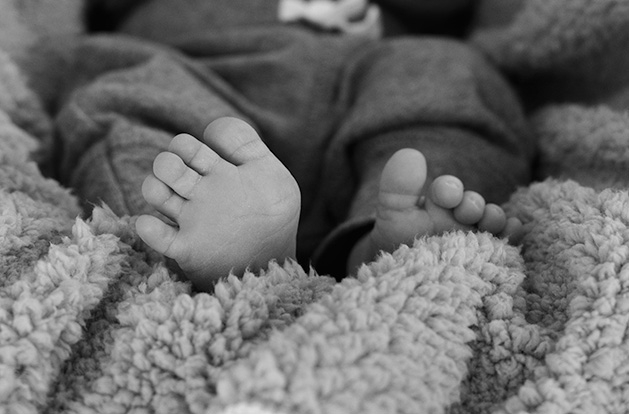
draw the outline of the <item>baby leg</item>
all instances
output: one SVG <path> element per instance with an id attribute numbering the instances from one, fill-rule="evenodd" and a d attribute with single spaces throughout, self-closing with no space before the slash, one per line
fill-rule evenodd
<path id="1" fill-rule="evenodd" d="M 210 290 L 214 282 L 231 271 L 239 275 L 247 268 L 256 269 L 266 265 L 270 259 L 280 260 L 295 256 L 296 234 L 300 208 L 300 193 L 296 182 L 286 168 L 269 150 L 251 126 L 240 120 L 232 118 L 222 118 L 213 122 L 206 128 L 201 141 L 188 134 L 181 134 L 174 137 L 167 152 L 160 153 L 154 161 L 153 174 L 146 178 L 142 188 L 143 196 L 149 204 L 170 220 L 144 215 L 139 217 L 136 224 L 138 234 L 152 248 L 170 258 L 174 259 L 197 288 L 201 290 Z"/>

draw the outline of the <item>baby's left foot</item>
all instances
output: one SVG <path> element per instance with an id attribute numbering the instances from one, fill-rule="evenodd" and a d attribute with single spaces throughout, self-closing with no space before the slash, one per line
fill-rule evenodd
<path id="1" fill-rule="evenodd" d="M 516 218 L 507 218 L 502 208 L 494 204 L 488 204 L 480 194 L 472 191 L 466 191 L 460 179 L 450 175 L 439 176 L 433 182 L 428 182 L 426 161 L 422 153 L 413 149 L 404 149 L 395 153 L 389 160 L 382 171 L 378 199 L 375 224 L 371 232 L 358 242 L 350 255 L 347 268 L 351 272 L 360 264 L 374 259 L 379 251 L 392 251 L 402 244 L 412 244 L 414 239 L 422 236 L 439 234 L 452 230 L 474 230 L 485 231 L 500 237 L 508 238 L 511 243 L 517 243 L 524 233 L 522 223 Z"/>

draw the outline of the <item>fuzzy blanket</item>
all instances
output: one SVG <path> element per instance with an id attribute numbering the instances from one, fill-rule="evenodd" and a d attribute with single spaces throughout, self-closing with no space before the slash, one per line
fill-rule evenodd
<path id="1" fill-rule="evenodd" d="M 133 231 L 133 217 L 117 217 L 105 206 L 97 208 L 89 221 L 80 220 L 79 200 L 57 182 L 44 178 L 36 161 L 42 152 L 50 151 L 51 123 L 31 89 L 20 62 L 28 46 L 7 42 L 9 32 L 28 44 L 47 32 L 35 1 L 0 0 L 3 10 L 14 10 L 18 19 L 0 17 L 0 283 L 0 413 L 374 413 L 626 413 L 629 409 L 629 210 L 629 118 L 626 113 L 629 79 L 629 4 L 622 0 L 482 1 L 469 41 L 483 49 L 503 70 L 536 95 L 524 97 L 532 103 L 531 121 L 540 139 L 539 181 L 516 192 L 504 208 L 531 227 L 519 249 L 484 233 L 454 233 L 424 238 L 361 268 L 357 277 L 338 282 L 292 263 L 272 263 L 262 274 L 222 280 L 212 294 L 191 294 L 190 287 L 168 271 L 162 260 L 144 247 Z M 77 6 L 77 1 L 39 0 L 50 9 Z"/>

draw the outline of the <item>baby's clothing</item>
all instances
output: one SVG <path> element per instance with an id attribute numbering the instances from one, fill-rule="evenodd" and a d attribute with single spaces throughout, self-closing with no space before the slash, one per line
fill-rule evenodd
<path id="1" fill-rule="evenodd" d="M 366 0 L 344 0 L 340 1 L 328 0 L 309 1 L 305 0 L 279 0 L 278 7 L 278 17 L 281 22 L 303 22 L 311 24 L 322 30 L 335 31 L 345 34 L 362 36 L 374 38 L 380 38 L 383 33 L 383 24 L 379 6 Z"/>
<path id="2" fill-rule="evenodd" d="M 489 201 L 502 203 L 517 186 L 528 182 L 534 146 L 517 98 L 505 80 L 479 53 L 462 43 L 446 38 L 410 36 L 380 39 L 323 32 L 300 24 L 278 22 L 276 1 L 226 0 L 158 0 L 142 3 L 115 34 L 77 38 L 62 44 L 68 77 L 56 121 L 62 146 L 60 178 L 91 203 L 106 202 L 118 214 L 154 213 L 141 196 L 141 183 L 152 170 L 152 161 L 176 133 L 186 132 L 198 137 L 212 120 L 222 116 L 234 116 L 248 121 L 295 177 L 302 191 L 302 211 L 297 243 L 299 260 L 307 263 L 312 259 L 318 272 L 343 275 L 346 256 L 353 243 L 372 226 L 379 175 L 383 165 L 396 150 L 407 147 L 419 149 L 427 156 L 431 177 L 447 173 L 459 176 L 468 189 L 478 191 Z"/>

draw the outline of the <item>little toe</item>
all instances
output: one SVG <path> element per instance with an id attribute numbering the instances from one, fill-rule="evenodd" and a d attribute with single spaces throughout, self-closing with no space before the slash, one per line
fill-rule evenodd
<path id="1" fill-rule="evenodd" d="M 418 207 L 421 194 L 426 181 L 427 173 L 426 160 L 422 153 L 416 150 L 407 148 L 397 151 L 386 163 L 381 175 L 378 200 L 381 208 L 392 210 L 401 211 L 408 209 L 414 209 Z"/>
<path id="2" fill-rule="evenodd" d="M 520 243 L 525 235 L 527 231 L 523 224 L 517 217 L 511 217 L 506 220 L 506 223 L 504 229 L 500 234 L 501 237 L 506 237 L 511 245 L 515 245 Z"/>
<path id="3" fill-rule="evenodd" d="M 187 166 L 179 156 L 171 152 L 161 152 L 155 159 L 153 165 L 153 172 L 155 176 L 180 196 L 186 199 L 190 198 L 194 188 L 201 178 L 197 172 Z"/>
<path id="4" fill-rule="evenodd" d="M 431 200 L 438 206 L 447 209 L 452 209 L 458 206 L 462 202 L 464 195 L 464 186 L 460 179 L 451 175 L 443 175 L 436 178 L 431 184 L 430 191 Z"/>
<path id="5" fill-rule="evenodd" d="M 165 184 L 154 176 L 150 174 L 144 181 L 142 187 L 142 194 L 147 203 L 161 213 L 173 220 L 177 221 L 179 217 L 184 201 L 185 200 L 175 193 Z"/>
<path id="6" fill-rule="evenodd" d="M 173 248 L 177 235 L 178 230 L 174 227 L 170 226 L 154 216 L 142 215 L 137 218 L 135 226 L 137 233 L 146 244 L 159 253 L 171 258 L 176 259 L 173 254 Z"/>
<path id="7" fill-rule="evenodd" d="M 499 235 L 504 231 L 507 221 L 506 215 L 503 209 L 499 206 L 495 204 L 488 203 L 485 208 L 482 217 L 478 223 L 479 230 L 488 232 L 495 235 Z"/>
<path id="8" fill-rule="evenodd" d="M 224 161 L 209 147 L 191 135 L 183 133 L 175 136 L 171 141 L 169 147 L 169 151 L 179 156 L 186 165 L 201 175 L 207 175 L 220 163 Z"/>
<path id="9" fill-rule="evenodd" d="M 483 216 L 486 204 L 484 198 L 479 193 L 472 191 L 464 191 L 462 201 L 454 208 L 453 213 L 456 220 L 460 223 L 466 225 L 472 225 L 478 223 Z"/>
<path id="10" fill-rule="evenodd" d="M 203 136 L 203 140 L 205 144 L 213 149 L 220 157 L 237 166 L 241 165 L 249 161 L 263 158 L 271 154 L 269 150 L 253 127 L 244 121 L 236 118 L 226 117 L 217 119 L 208 125 L 205 130 Z"/>

